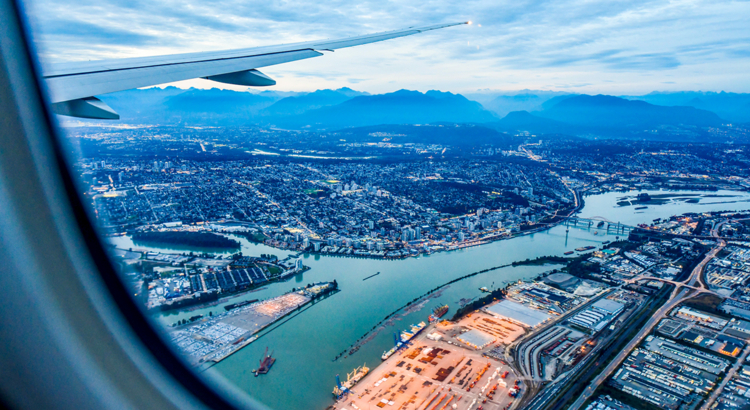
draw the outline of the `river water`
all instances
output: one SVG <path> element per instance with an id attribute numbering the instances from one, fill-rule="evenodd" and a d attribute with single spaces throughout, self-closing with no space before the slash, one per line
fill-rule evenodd
<path id="1" fill-rule="evenodd" d="M 193 315 L 223 311 L 224 304 L 250 299 L 261 299 L 276 296 L 296 286 L 313 282 L 337 280 L 341 291 L 316 303 L 246 347 L 211 368 L 210 373 L 219 374 L 272 409 L 299 410 L 322 409 L 333 403 L 331 394 L 336 374 L 343 375 L 365 362 L 372 369 L 380 363 L 380 354 L 392 346 L 393 332 L 426 319 L 433 308 L 442 304 L 450 305 L 449 318 L 458 307 L 461 300 L 480 297 L 479 287 L 501 287 L 510 282 L 533 278 L 556 267 L 552 265 L 502 268 L 457 282 L 430 298 L 421 310 L 402 315 L 401 319 L 389 324 L 352 356 L 333 361 L 336 356 L 356 342 L 386 316 L 424 293 L 457 277 L 488 268 L 546 255 L 561 255 L 576 248 L 589 245 L 600 246 L 601 242 L 614 240 L 616 233 L 596 228 L 571 228 L 566 232 L 566 226 L 558 226 L 546 231 L 467 249 L 393 261 L 305 255 L 302 260 L 312 269 L 283 282 L 270 284 L 261 290 L 231 298 L 215 306 L 184 312 L 165 313 L 159 318 L 168 324 Z M 720 191 L 705 194 L 697 203 L 685 203 L 680 195 L 695 195 L 697 192 L 668 192 L 677 198 L 663 205 L 651 205 L 647 209 L 635 210 L 635 206 L 617 206 L 618 199 L 626 195 L 618 192 L 586 197 L 580 217 L 598 216 L 627 224 L 648 223 L 655 219 L 683 213 L 750 209 L 750 194 L 742 192 Z M 250 371 L 256 367 L 267 345 L 278 360 L 267 375 L 256 377 Z M 290 253 L 242 240 L 242 250 L 245 255 L 268 253 L 284 257 Z M 119 248 L 157 249 L 133 245 L 128 237 L 112 238 Z M 652 195 L 665 193 L 660 191 L 645 191 Z M 363 279 L 378 272 L 381 274 L 364 281 Z"/>

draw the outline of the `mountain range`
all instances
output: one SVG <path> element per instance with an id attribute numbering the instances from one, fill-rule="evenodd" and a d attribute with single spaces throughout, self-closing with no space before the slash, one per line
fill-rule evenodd
<path id="1" fill-rule="evenodd" d="M 99 97 L 120 113 L 123 122 L 198 125 L 250 125 L 272 126 L 290 129 L 336 130 L 347 128 L 384 125 L 429 124 L 444 123 L 481 125 L 502 132 L 526 131 L 536 134 L 564 134 L 568 135 L 637 138 L 659 138 L 658 133 L 667 130 L 674 135 L 689 134 L 701 136 L 699 130 L 731 122 L 739 123 L 750 121 L 750 94 L 684 92 L 680 93 L 658 93 L 626 98 L 604 95 L 585 95 L 526 90 L 511 94 L 470 94 L 484 103 L 471 100 L 460 94 L 437 91 L 420 92 L 407 90 L 375 95 L 344 88 L 303 93 L 269 91 L 249 92 L 214 89 L 182 89 L 167 87 L 125 91 Z"/>

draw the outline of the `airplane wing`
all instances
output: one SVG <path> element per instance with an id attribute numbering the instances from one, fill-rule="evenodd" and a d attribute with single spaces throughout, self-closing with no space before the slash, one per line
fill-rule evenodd
<path id="1" fill-rule="evenodd" d="M 121 59 L 67 63 L 46 67 L 43 72 L 52 104 L 53 112 L 64 115 L 101 119 L 118 119 L 120 115 L 94 96 L 125 90 L 196 78 L 202 78 L 230 84 L 248 86 L 268 86 L 277 83 L 256 69 L 258 68 L 320 56 L 326 51 L 366 44 L 448 27 L 470 23 L 461 22 L 403 29 L 348 38 L 231 50 Z"/>

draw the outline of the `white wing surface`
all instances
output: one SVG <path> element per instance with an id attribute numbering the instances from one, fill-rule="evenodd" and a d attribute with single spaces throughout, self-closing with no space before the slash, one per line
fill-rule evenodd
<path id="1" fill-rule="evenodd" d="M 120 118 L 112 109 L 93 96 L 125 90 L 196 78 L 205 78 L 219 82 L 249 86 L 272 86 L 276 82 L 256 69 L 273 65 L 320 56 L 321 52 L 371 43 L 467 23 L 462 22 L 404 29 L 347 38 L 232 50 L 122 59 L 67 63 L 46 67 L 44 74 L 54 111 L 59 114 L 88 118 L 115 119 Z"/>

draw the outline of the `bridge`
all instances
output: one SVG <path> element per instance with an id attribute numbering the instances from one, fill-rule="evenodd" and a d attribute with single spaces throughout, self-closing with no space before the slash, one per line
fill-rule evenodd
<path id="1" fill-rule="evenodd" d="M 596 216 L 585 218 L 572 216 L 565 218 L 564 224 L 568 226 L 603 229 L 608 233 L 624 234 L 628 233 L 637 228 L 637 227 L 632 226 L 613 221 L 601 216 Z"/>

